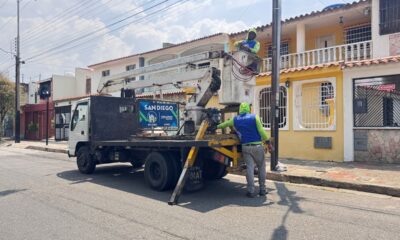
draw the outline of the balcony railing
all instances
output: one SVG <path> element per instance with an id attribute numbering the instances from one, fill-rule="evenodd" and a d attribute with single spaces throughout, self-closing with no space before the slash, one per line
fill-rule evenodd
<path id="1" fill-rule="evenodd" d="M 285 69 L 302 67 L 336 62 L 345 61 L 351 61 L 371 59 L 372 57 L 372 41 L 364 41 L 366 42 L 361 42 L 330 47 L 311 50 L 299 53 L 290 54 L 281 56 L 281 64 L 280 62 L 281 69 Z M 268 72 L 272 70 L 272 58 L 265 58 L 263 61 L 262 72 Z"/>

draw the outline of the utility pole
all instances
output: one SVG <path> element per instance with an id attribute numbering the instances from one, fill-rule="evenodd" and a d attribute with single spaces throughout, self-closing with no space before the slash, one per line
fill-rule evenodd
<path id="1" fill-rule="evenodd" d="M 272 80 L 271 103 L 271 120 L 272 118 L 271 127 L 271 142 L 272 146 L 271 161 L 270 169 L 272 171 L 276 170 L 276 167 L 278 163 L 279 155 L 279 108 L 280 88 L 279 84 L 280 80 L 280 53 L 281 31 L 281 0 L 273 0 L 273 9 L 272 32 L 273 43 L 272 48 Z"/>
<path id="2" fill-rule="evenodd" d="M 49 131 L 49 95 L 46 99 L 46 146 L 48 145 Z"/>
<path id="3" fill-rule="evenodd" d="M 19 27 L 20 21 L 20 0 L 17 0 L 17 28 L 16 49 L 16 57 L 15 55 L 16 61 L 16 71 L 15 92 L 15 143 L 19 143 L 20 141 L 20 90 L 20 63 L 21 65 L 20 58 L 20 25 Z"/>

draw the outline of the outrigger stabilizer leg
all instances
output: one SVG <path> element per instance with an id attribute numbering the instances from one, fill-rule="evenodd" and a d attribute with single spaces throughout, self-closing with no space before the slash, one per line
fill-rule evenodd
<path id="1" fill-rule="evenodd" d="M 189 169 L 194 165 L 198 152 L 199 148 L 192 146 L 190 150 L 183 169 L 181 173 L 180 177 L 172 195 L 171 196 L 169 201 L 168 202 L 169 205 L 174 205 L 178 204 L 178 201 L 187 178 L 189 173 Z M 195 140 L 199 140 L 203 139 L 204 136 L 209 125 L 208 121 L 204 120 L 201 124 L 199 129 L 196 135 Z"/>

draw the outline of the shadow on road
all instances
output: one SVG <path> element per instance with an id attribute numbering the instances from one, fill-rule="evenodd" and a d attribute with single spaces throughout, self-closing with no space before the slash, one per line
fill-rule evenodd
<path id="1" fill-rule="evenodd" d="M 90 175 L 86 175 L 82 174 L 76 170 L 61 172 L 56 175 L 59 177 L 67 180 L 74 184 L 78 184 L 88 182 L 146 197 L 167 203 L 173 191 L 158 192 L 151 189 L 145 184 L 143 169 L 134 169 L 128 165 L 115 165 L 113 166 L 101 166 L 97 168 L 94 174 Z M 258 197 L 251 199 L 245 197 L 246 189 L 246 185 L 241 183 L 231 181 L 227 179 L 221 179 L 221 180 L 206 182 L 206 188 L 200 191 L 192 193 L 183 193 L 180 199 L 180 206 L 200 212 L 207 212 L 229 205 L 236 205 L 248 207 L 260 207 L 269 205 L 273 203 L 267 201 L 265 197 Z M 267 189 L 270 191 L 275 189 Z"/>
<path id="2" fill-rule="evenodd" d="M 14 194 L 20 192 L 28 190 L 26 189 L 14 189 L 10 190 L 0 191 L 0 197 L 4 197 L 8 195 Z"/>
<path id="3" fill-rule="evenodd" d="M 280 205 L 287 206 L 287 210 L 284 215 L 281 222 L 281 225 L 275 229 L 270 239 L 277 240 L 284 240 L 288 239 L 288 233 L 289 233 L 285 225 L 290 212 L 291 213 L 301 214 L 304 211 L 300 208 L 299 203 L 303 198 L 296 196 L 296 192 L 295 191 L 291 191 L 283 184 L 274 182 L 278 194 L 280 198 L 280 201 L 276 204 Z"/>

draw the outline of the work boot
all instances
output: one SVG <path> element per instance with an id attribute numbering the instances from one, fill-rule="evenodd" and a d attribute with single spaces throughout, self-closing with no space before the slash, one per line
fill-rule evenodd
<path id="1" fill-rule="evenodd" d="M 265 190 L 260 190 L 259 193 L 260 196 L 266 196 L 268 192 Z"/>
<path id="2" fill-rule="evenodd" d="M 248 198 L 252 198 L 256 197 L 256 194 L 253 192 L 254 193 L 248 192 L 247 191 L 246 195 Z"/>

